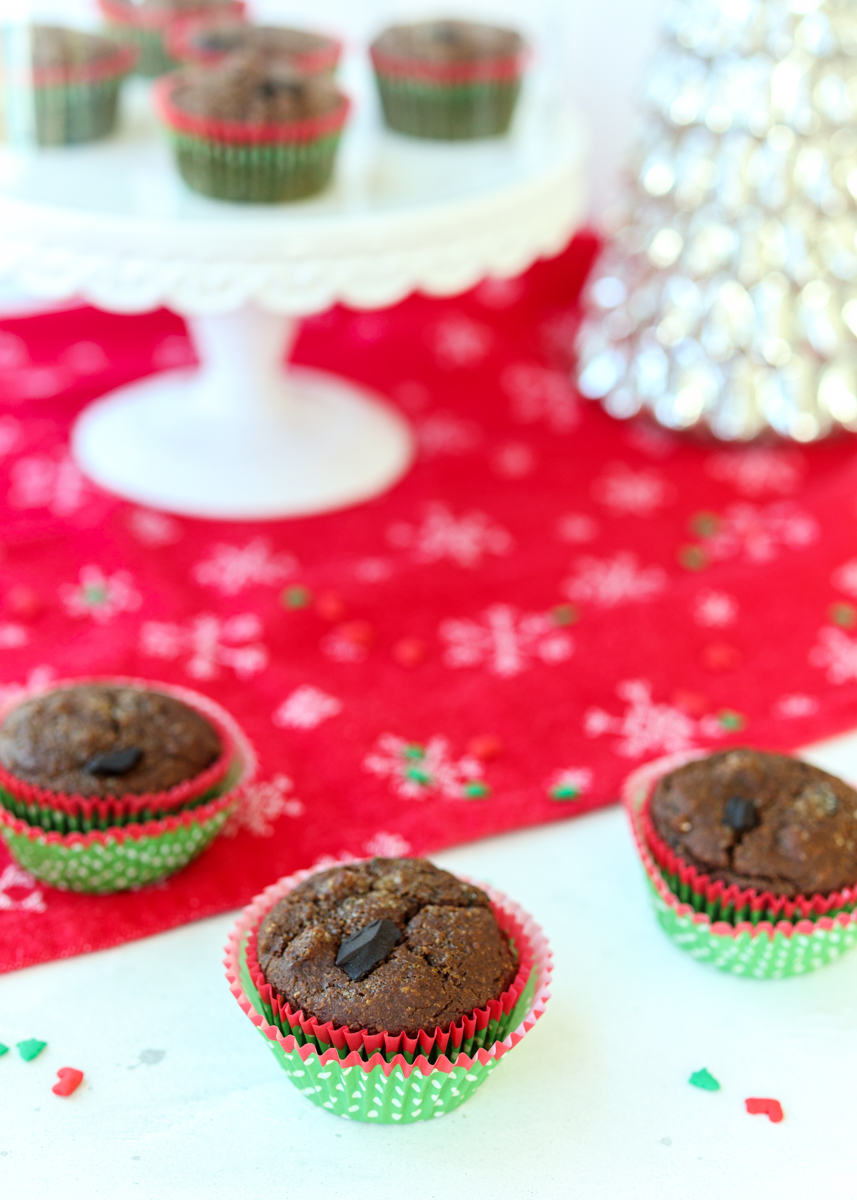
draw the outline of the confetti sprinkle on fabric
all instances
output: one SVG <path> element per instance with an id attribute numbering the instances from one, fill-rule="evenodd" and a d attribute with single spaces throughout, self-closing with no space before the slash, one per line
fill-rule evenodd
<path id="1" fill-rule="evenodd" d="M 57 1070 L 58 1081 L 51 1089 L 54 1094 L 61 1097 L 68 1097 L 79 1087 L 84 1078 L 84 1073 L 78 1069 L 67 1067 Z"/>
<path id="2" fill-rule="evenodd" d="M 9 1048 L 7 1045 L 0 1043 L 0 1057 L 4 1056 L 5 1054 L 9 1052 Z"/>
<path id="3" fill-rule="evenodd" d="M 747 1113 L 751 1115 L 767 1115 L 772 1123 L 780 1123 L 784 1118 L 784 1114 L 779 1100 L 768 1098 L 749 1098 L 745 1100 L 745 1105 Z"/>
<path id="4" fill-rule="evenodd" d="M 708 1070 L 704 1068 L 693 1073 L 690 1077 L 689 1082 L 692 1086 L 709 1091 L 716 1091 L 720 1090 L 721 1086 L 718 1080 L 712 1076 Z"/>
<path id="5" fill-rule="evenodd" d="M 27 1062 L 34 1060 L 44 1049 L 48 1043 L 35 1039 L 29 1039 L 24 1041 L 17 1043 L 17 1047 L 23 1060 Z"/>

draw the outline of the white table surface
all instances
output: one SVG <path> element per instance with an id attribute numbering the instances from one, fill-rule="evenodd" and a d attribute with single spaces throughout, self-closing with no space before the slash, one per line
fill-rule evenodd
<path id="1" fill-rule="evenodd" d="M 352 1124 L 316 1108 L 294 1089 L 228 991 L 220 963 L 231 914 L 107 952 L 22 971 L 0 979 L 0 1042 L 39 1037 L 50 1045 L 34 1062 L 24 1063 L 14 1049 L 0 1061 L 0 1196 L 9 1200 L 140 1197 L 173 1200 L 266 1197 L 431 1200 L 449 1197 L 663 1200 L 684 1195 L 702 1200 L 853 1200 L 857 1193 L 853 1148 L 854 1081 L 857 1076 L 857 953 L 806 978 L 773 983 L 733 979 L 694 962 L 668 942 L 653 919 L 622 812 L 614 808 L 585 818 L 470 845 L 436 856 L 442 866 L 490 881 L 517 898 L 545 927 L 556 953 L 555 987 L 545 1017 L 468 1103 L 439 1121 L 396 1128 Z M 857 776 L 857 733 L 816 748 L 808 757 L 843 775 Z M 87 1080 L 73 1097 L 59 1100 L 50 1091 L 58 1067 L 83 1068 Z M 743 1110 L 748 1095 L 779 1098 L 787 1116 L 779 1126 Z M 688 1086 L 688 1075 L 704 1065 L 721 1081 L 722 1091 L 712 1094 Z"/>

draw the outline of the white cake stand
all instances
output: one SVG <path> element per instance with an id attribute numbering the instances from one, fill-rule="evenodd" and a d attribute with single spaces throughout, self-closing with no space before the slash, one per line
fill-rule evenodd
<path id="1" fill-rule="evenodd" d="M 183 186 L 150 111 L 144 85 L 129 89 L 121 135 L 100 145 L 27 154 L 7 149 L 0 153 L 0 276 L 27 293 L 55 299 L 76 295 L 108 311 L 134 313 L 166 305 L 186 318 L 202 365 L 198 370 L 167 372 L 111 393 L 86 410 L 73 431 L 73 453 L 82 468 L 94 481 L 128 499 L 180 514 L 231 519 L 259 519 L 312 514 L 363 501 L 385 490 L 403 474 L 412 460 L 412 438 L 406 422 L 384 400 L 347 381 L 315 371 L 282 368 L 301 319 L 340 302 L 369 309 L 391 305 L 417 289 L 436 296 L 460 293 L 488 276 L 509 277 L 564 247 L 583 213 L 585 141 L 578 122 L 536 77 L 532 80 L 510 137 L 470 144 L 420 143 L 383 132 L 367 88 L 341 149 L 336 185 L 318 200 L 272 208 L 226 204 L 195 196 Z"/>

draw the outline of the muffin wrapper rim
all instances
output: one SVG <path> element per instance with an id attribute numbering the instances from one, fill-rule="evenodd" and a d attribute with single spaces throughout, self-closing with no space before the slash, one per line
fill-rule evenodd
<path id="1" fill-rule="evenodd" d="M 236 756 L 236 725 L 227 723 L 224 712 L 204 696 L 179 686 L 134 678 L 114 677 L 95 677 L 63 680 L 16 696 L 0 709 L 0 725 L 9 713 L 29 698 L 66 688 L 100 684 L 141 688 L 161 692 L 183 702 L 189 707 L 205 716 L 215 728 L 221 740 L 223 751 L 216 761 L 197 776 L 161 793 L 134 794 L 122 793 L 116 796 L 104 797 L 73 795 L 51 790 L 20 779 L 0 764 L 0 786 L 22 802 L 59 810 L 70 815 L 92 815 L 98 812 L 98 806 L 108 801 L 114 808 L 121 807 L 128 814 L 154 809 L 181 811 L 182 807 L 197 800 L 226 777 Z"/>
<path id="2" fill-rule="evenodd" d="M 301 143 L 315 141 L 340 132 L 344 126 L 351 108 L 351 102 L 343 93 L 339 93 L 340 100 L 336 110 L 316 117 L 278 123 L 266 123 L 203 117 L 182 111 L 173 101 L 174 91 L 186 81 L 182 72 L 176 72 L 158 81 L 154 87 L 153 100 L 158 114 L 168 126 L 176 131 L 212 141 L 242 144 L 265 143 Z"/>
<path id="3" fill-rule="evenodd" d="M 134 47 L 127 45 L 122 46 L 117 44 L 113 52 L 89 62 L 77 64 L 71 67 L 59 66 L 36 68 L 28 71 L 24 68 L 19 77 L 15 71 L 8 77 L 11 82 L 21 84 L 30 84 L 36 88 L 49 88 L 72 87 L 99 83 L 123 77 L 133 72 L 139 54 Z"/>
<path id="4" fill-rule="evenodd" d="M 693 751 L 666 757 L 645 765 L 634 772 L 626 779 L 622 789 L 622 799 L 630 820 L 633 836 L 648 879 L 659 900 L 678 917 L 690 919 L 694 925 L 706 927 L 714 934 L 736 938 L 748 935 L 752 938 L 771 937 L 777 932 L 788 938 L 795 934 L 810 935 L 819 930 L 828 932 L 837 927 L 844 928 L 857 924 L 857 913 L 841 913 L 834 917 L 822 916 L 814 920 L 804 919 L 794 922 L 787 920 L 731 923 L 723 920 L 713 921 L 707 913 L 697 911 L 689 904 L 682 902 L 670 888 L 647 844 L 641 813 L 651 796 L 660 778 L 681 766 L 708 756 L 708 751 Z"/>
<path id="5" fill-rule="evenodd" d="M 401 1052 L 388 1061 L 378 1050 L 366 1059 L 355 1049 L 342 1059 L 333 1047 L 320 1055 L 313 1044 L 300 1045 L 293 1035 L 286 1035 L 258 1011 L 244 989 L 241 977 L 243 964 L 247 969 L 246 948 L 252 932 L 277 901 L 304 880 L 317 873 L 317 869 L 308 869 L 279 880 L 254 899 L 241 915 L 229 938 L 224 963 L 230 988 L 241 1008 L 263 1035 L 279 1044 L 285 1053 L 295 1053 L 304 1061 L 314 1055 L 323 1066 L 331 1064 L 344 1069 L 357 1066 L 367 1075 L 379 1067 L 388 1078 L 398 1067 L 407 1079 L 414 1071 L 426 1077 L 436 1071 L 448 1074 L 457 1069 L 497 1061 L 520 1041 L 542 1015 L 550 994 L 549 985 L 552 968 L 552 957 L 545 935 L 528 914 L 503 894 L 487 885 L 478 884 L 488 895 L 494 905 L 513 918 L 530 944 L 535 976 L 535 990 L 527 1012 L 520 1024 L 503 1039 L 494 1042 L 490 1047 L 478 1049 L 474 1055 L 460 1054 L 452 1061 L 444 1054 L 431 1063 L 424 1053 L 409 1062 Z"/>
<path id="6" fill-rule="evenodd" d="M 214 16 L 203 17 L 198 14 L 176 18 L 168 28 L 166 36 L 166 49 L 171 58 L 181 62 L 209 65 L 217 64 L 227 56 L 227 52 L 208 51 L 192 46 L 192 39 L 199 33 L 227 23 L 222 12 Z M 319 34 L 327 43 L 316 50 L 293 54 L 282 54 L 283 59 L 294 65 L 295 69 L 306 75 L 313 75 L 335 70 L 343 52 L 343 44 L 339 39 Z M 232 18 L 229 23 L 239 23 Z"/>
<path id="7" fill-rule="evenodd" d="M 143 8 L 126 0 L 98 0 L 99 7 L 103 15 L 115 23 L 156 30 L 165 30 L 177 19 L 185 19 L 191 16 L 217 15 L 221 16 L 226 11 L 241 16 L 245 15 L 246 7 L 244 0 L 224 0 L 215 6 L 202 6 L 197 10 L 182 10 L 179 18 L 176 13 L 168 8 Z"/>
<path id="8" fill-rule="evenodd" d="M 514 55 L 450 63 L 433 62 L 419 59 L 414 56 L 392 55 L 372 47 L 370 53 L 374 69 L 380 74 L 396 78 L 418 79 L 439 84 L 462 84 L 480 82 L 509 82 L 518 78 L 524 73 L 532 54 L 526 47 Z"/>

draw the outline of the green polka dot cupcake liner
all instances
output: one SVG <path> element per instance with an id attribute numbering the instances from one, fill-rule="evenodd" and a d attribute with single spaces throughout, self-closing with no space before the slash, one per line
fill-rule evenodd
<path id="1" fill-rule="evenodd" d="M 179 64 L 171 55 L 169 49 L 170 29 L 177 16 L 168 7 L 143 9 L 131 0 L 99 0 L 99 7 L 109 34 L 135 51 L 137 73 L 147 78 L 155 78 L 175 69 Z M 200 6 L 197 16 L 229 16 L 239 18 L 243 16 L 246 7 L 243 3 L 226 0 L 221 4 Z M 180 11 L 183 18 L 189 16 L 189 10 L 185 8 Z"/>
<path id="2" fill-rule="evenodd" d="M 330 1046 L 325 1051 L 312 1039 L 285 1032 L 268 999 L 259 994 L 253 947 L 260 922 L 275 904 L 314 871 L 302 871 L 275 884 L 259 896 L 242 913 L 227 943 L 225 963 L 229 988 L 293 1084 L 312 1103 L 343 1118 L 379 1124 L 404 1124 L 438 1118 L 462 1105 L 493 1072 L 503 1057 L 523 1039 L 541 1016 L 548 1000 L 552 962 L 550 949 L 542 931 L 524 911 L 496 890 L 479 883 L 487 893 L 502 927 L 517 932 L 516 950 L 530 965 L 527 978 L 507 1017 L 481 1045 L 447 1047 L 448 1053 L 392 1053 L 373 1048 L 389 1035 L 366 1036 L 357 1048 Z"/>
<path id="3" fill-rule="evenodd" d="M 176 811 L 148 820 L 139 811 L 134 818 L 124 814 L 123 823 L 87 830 L 61 832 L 43 826 L 45 809 L 39 809 L 39 821 L 31 821 L 7 807 L 8 797 L 0 792 L 0 835 L 17 863 L 40 881 L 63 890 L 96 894 L 117 892 L 157 882 L 181 870 L 212 843 L 240 802 L 244 789 L 256 774 L 256 753 L 233 717 L 214 701 L 190 689 L 133 678 L 67 680 L 50 688 L 96 682 L 150 688 L 170 695 L 203 713 L 218 730 L 228 751 L 228 765 L 214 789 L 216 796 L 196 795 Z"/>
<path id="4" fill-rule="evenodd" d="M 159 81 L 154 94 L 156 108 L 170 135 L 180 176 L 193 191 L 214 199 L 251 204 L 278 204 L 308 198 L 325 190 L 332 180 L 337 152 L 350 107 L 348 99 L 340 93 L 338 105 L 332 112 L 316 117 L 268 125 L 236 120 L 206 118 L 185 112 L 173 102 L 174 93 L 183 83 L 182 73 L 178 73 Z"/>
<path id="5" fill-rule="evenodd" d="M 718 919 L 705 910 L 699 896 L 683 897 L 675 877 L 660 867 L 646 837 L 646 816 L 652 795 L 662 776 L 703 755 L 697 752 L 668 757 L 642 767 L 626 780 L 622 798 L 629 816 L 637 849 L 642 861 L 656 918 L 669 938 L 693 958 L 732 975 L 756 979 L 780 979 L 803 975 L 835 961 L 857 944 L 857 912 L 832 910 L 824 915 L 811 918 L 770 920 L 756 914 L 754 920 Z"/>

